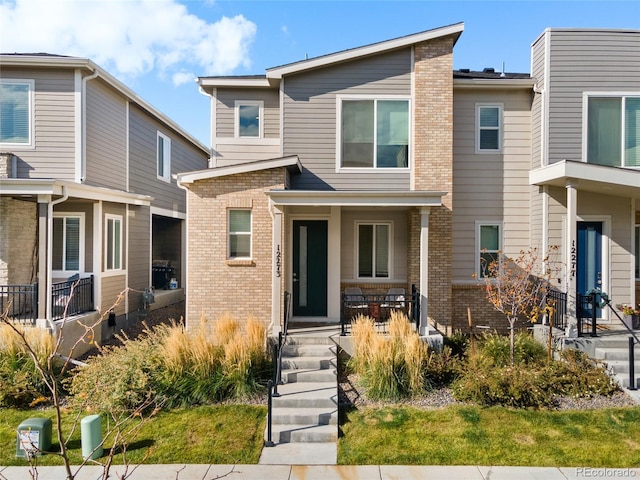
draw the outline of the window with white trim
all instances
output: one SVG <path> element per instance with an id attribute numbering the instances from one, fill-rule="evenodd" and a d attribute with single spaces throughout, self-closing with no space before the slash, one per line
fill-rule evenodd
<path id="1" fill-rule="evenodd" d="M 391 223 L 357 223 L 357 278 L 390 278 L 391 244 Z"/>
<path id="2" fill-rule="evenodd" d="M 235 137 L 252 138 L 263 138 L 263 110 L 264 102 L 260 101 L 236 101 L 235 106 L 235 115 L 236 119 L 235 124 Z"/>
<path id="3" fill-rule="evenodd" d="M 79 273 L 84 270 L 84 213 L 54 213 L 53 219 L 52 246 L 52 270 L 63 274 Z"/>
<path id="4" fill-rule="evenodd" d="M 640 280 L 640 225 L 635 225 L 635 236 L 634 240 L 635 248 L 635 276 L 636 280 Z"/>
<path id="5" fill-rule="evenodd" d="M 105 233 L 105 271 L 122 270 L 122 216 L 108 214 L 105 217 L 106 222 Z"/>
<path id="6" fill-rule="evenodd" d="M 587 162 L 600 165 L 620 167 L 640 167 L 640 95 L 628 95 L 606 96 L 595 95 L 587 97 Z"/>
<path id="7" fill-rule="evenodd" d="M 476 151 L 493 153 L 502 151 L 502 105 L 486 105 L 478 104 L 476 107 L 476 124 L 477 128 L 476 141 Z"/>
<path id="8" fill-rule="evenodd" d="M 34 80 L 0 79 L 0 145 L 5 146 L 32 146 L 33 114 L 33 100 Z"/>
<path id="9" fill-rule="evenodd" d="M 228 259 L 247 259 L 251 258 L 252 244 L 252 217 L 251 210 L 247 209 L 228 209 Z"/>
<path id="10" fill-rule="evenodd" d="M 343 168 L 408 168 L 410 147 L 410 110 L 409 99 L 340 99 L 339 148 L 339 165 Z"/>
<path id="11" fill-rule="evenodd" d="M 476 267 L 478 274 L 478 278 L 483 278 L 488 276 L 488 268 L 491 263 L 498 260 L 498 256 L 502 248 L 502 226 L 499 222 L 492 223 L 477 222 L 476 241 L 477 246 L 476 259 Z"/>
<path id="12" fill-rule="evenodd" d="M 171 167 L 171 139 L 167 136 L 157 131 L 157 176 L 158 178 L 168 182 L 170 181 Z"/>

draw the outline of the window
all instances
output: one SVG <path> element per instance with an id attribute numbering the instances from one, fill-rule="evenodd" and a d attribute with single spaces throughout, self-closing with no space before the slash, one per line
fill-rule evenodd
<path id="1" fill-rule="evenodd" d="M 251 210 L 241 209 L 230 209 L 228 212 L 228 259 L 247 258 L 251 258 Z"/>
<path id="2" fill-rule="evenodd" d="M 52 267 L 54 271 L 65 272 L 81 272 L 84 268 L 83 262 L 84 248 L 84 215 L 80 213 L 59 214 L 55 213 L 53 220 Z"/>
<path id="3" fill-rule="evenodd" d="M 340 166 L 346 168 L 407 168 L 409 164 L 409 101 L 393 99 L 385 100 L 362 99 L 362 100 L 341 100 L 340 151 Z"/>
<path id="4" fill-rule="evenodd" d="M 243 101 L 235 103 L 236 113 L 236 126 L 235 137 L 262 138 L 262 123 L 263 102 L 259 101 Z"/>
<path id="5" fill-rule="evenodd" d="M 635 278 L 640 281 L 640 225 L 635 225 L 635 235 L 634 239 L 635 245 Z"/>
<path id="6" fill-rule="evenodd" d="M 0 82 L 0 144 L 20 146 L 30 146 L 32 142 L 32 95 L 34 87 L 34 80 L 12 80 L 2 79 Z"/>
<path id="7" fill-rule="evenodd" d="M 587 162 L 600 165 L 620 167 L 640 167 L 640 96 L 592 96 L 588 98 L 587 119 Z"/>
<path id="8" fill-rule="evenodd" d="M 357 241 L 358 249 L 357 256 L 358 260 L 357 271 L 358 278 L 390 278 L 390 238 L 391 225 L 387 223 L 376 223 L 372 224 L 357 224 Z"/>
<path id="9" fill-rule="evenodd" d="M 170 181 L 171 163 L 171 139 L 159 132 L 157 134 L 157 177 L 168 182 Z"/>
<path id="10" fill-rule="evenodd" d="M 477 257 L 476 266 L 479 278 L 487 277 L 488 267 L 492 262 L 496 261 L 501 250 L 501 225 L 498 223 L 477 223 Z"/>
<path id="11" fill-rule="evenodd" d="M 498 105 L 477 105 L 476 110 L 477 120 L 476 150 L 479 152 L 499 152 L 502 148 L 501 142 L 502 132 L 502 106 Z"/>
<path id="12" fill-rule="evenodd" d="M 105 270 L 122 270 L 122 216 L 106 215 L 105 246 Z"/>

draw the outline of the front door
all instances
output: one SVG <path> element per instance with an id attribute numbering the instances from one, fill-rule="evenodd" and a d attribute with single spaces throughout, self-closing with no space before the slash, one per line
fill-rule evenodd
<path id="1" fill-rule="evenodd" d="M 602 222 L 578 222 L 577 231 L 577 293 L 584 295 L 594 289 L 602 289 L 602 234 L 603 226 Z M 601 314 L 600 307 L 597 310 L 597 317 L 600 318 Z M 591 315 L 590 311 L 584 314 Z"/>
<path id="2" fill-rule="evenodd" d="M 319 221 L 301 221 L 293 221 L 293 316 L 327 316 L 327 252 L 328 224 L 327 220 Z"/>

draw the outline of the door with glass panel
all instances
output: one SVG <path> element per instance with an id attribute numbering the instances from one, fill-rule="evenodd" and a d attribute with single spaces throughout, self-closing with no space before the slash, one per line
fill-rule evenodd
<path id="1" fill-rule="evenodd" d="M 578 222 L 577 231 L 577 262 L 576 275 L 577 293 L 584 295 L 594 289 L 601 289 L 603 280 L 602 263 L 602 234 L 603 226 L 602 222 Z M 597 307 L 597 317 L 601 318 L 601 309 Z M 588 316 L 592 315 L 590 310 L 583 312 Z"/>
<path id="2" fill-rule="evenodd" d="M 316 221 L 301 220 L 293 222 L 293 316 L 321 316 L 327 317 L 327 257 L 328 221 Z"/>

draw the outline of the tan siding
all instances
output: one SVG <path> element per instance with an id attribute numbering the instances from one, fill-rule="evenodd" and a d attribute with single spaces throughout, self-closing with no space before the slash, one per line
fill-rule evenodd
<path id="1" fill-rule="evenodd" d="M 336 173 L 336 146 L 337 141 L 336 122 L 336 96 L 342 94 L 385 95 L 411 95 L 411 52 L 409 48 L 398 51 L 363 59 L 332 67 L 288 77 L 284 80 L 284 127 L 283 142 L 285 155 L 298 155 L 305 168 L 303 174 L 292 179 L 293 189 L 409 189 L 409 172 L 376 173 L 372 172 Z"/>
<path id="2" fill-rule="evenodd" d="M 153 206 L 174 211 L 185 212 L 186 205 L 185 192 L 177 187 L 176 180 L 172 178 L 167 182 L 157 178 L 157 131 L 171 138 L 171 174 L 207 168 L 207 155 L 193 147 L 174 132 L 164 126 L 135 106 L 131 104 L 129 117 L 130 139 L 130 192 L 154 196 Z"/>
<path id="3" fill-rule="evenodd" d="M 279 93 L 278 89 L 269 90 L 263 89 L 224 89 L 218 88 L 216 96 L 216 111 L 217 117 L 215 123 L 215 134 L 219 139 L 235 137 L 235 103 L 238 100 L 255 101 L 262 101 L 264 106 L 263 115 L 263 128 L 264 138 L 275 139 L 279 138 L 280 134 Z"/>
<path id="4" fill-rule="evenodd" d="M 581 160 L 583 155 L 582 144 L 583 92 L 588 91 L 640 91 L 640 33 L 603 31 L 589 31 L 552 29 L 549 34 L 550 48 L 549 96 L 549 162 L 553 163 L 565 159 Z"/>
<path id="5" fill-rule="evenodd" d="M 150 271 L 151 271 L 149 250 L 150 248 L 150 211 L 149 207 L 137 206 L 130 206 L 128 219 L 129 223 L 129 239 L 128 272 L 129 287 L 133 290 L 129 295 L 129 307 L 132 312 L 140 306 L 141 298 L 141 292 L 150 285 Z"/>
<path id="6" fill-rule="evenodd" d="M 86 113 L 86 184 L 126 190 L 126 102 L 122 96 L 113 91 L 101 79 L 95 79 L 87 83 L 86 96 L 87 100 Z"/>
<path id="7" fill-rule="evenodd" d="M 35 148 L 9 147 L 18 158 L 18 177 L 23 178 L 57 178 L 67 180 L 75 180 L 75 127 L 74 78 L 73 71 L 62 71 L 54 69 L 39 70 L 33 69 L 19 69 L 12 67 L 2 67 L 2 78 L 35 79 L 34 112 L 34 122 L 33 131 L 35 142 Z"/>
<path id="8" fill-rule="evenodd" d="M 247 162 L 275 158 L 280 157 L 280 145 L 261 145 L 258 141 L 251 144 L 247 143 L 242 143 L 224 144 L 218 143 L 214 154 L 217 167 L 237 164 Z"/>
<path id="9" fill-rule="evenodd" d="M 119 316 L 126 313 L 126 305 L 124 301 L 119 299 L 119 295 L 125 291 L 126 287 L 126 278 L 124 274 L 121 275 L 115 275 L 102 278 L 101 289 L 101 296 L 102 302 L 100 306 L 100 311 L 104 313 L 108 312 L 113 308 L 117 316 Z"/>
<path id="10" fill-rule="evenodd" d="M 475 262 L 476 221 L 503 221 L 503 250 L 509 255 L 515 255 L 529 246 L 531 225 L 528 177 L 530 162 L 531 129 L 530 118 L 531 95 L 529 91 L 489 91 L 459 89 L 454 92 L 454 184 L 453 213 L 453 279 L 459 281 L 469 281 L 476 269 Z M 502 154 L 475 154 L 475 107 L 476 103 L 503 103 L 504 146 Z"/>

